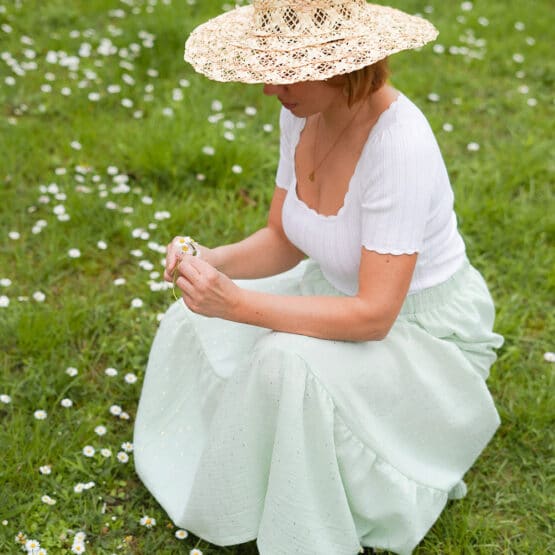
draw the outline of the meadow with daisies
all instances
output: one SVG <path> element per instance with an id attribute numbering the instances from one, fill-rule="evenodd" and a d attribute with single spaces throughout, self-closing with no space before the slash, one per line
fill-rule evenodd
<path id="1" fill-rule="evenodd" d="M 232 6 L 219 0 L 0 0 L 0 489 L 0 554 L 256 554 L 255 542 L 233 547 L 216 547 L 175 526 L 137 478 L 133 466 L 133 426 L 146 360 L 160 317 L 173 300 L 171 285 L 162 280 L 165 245 L 176 235 L 189 235 L 209 246 L 238 240 L 263 225 L 272 193 L 278 153 L 278 102 L 262 95 L 261 86 L 212 83 L 183 63 L 183 44 L 192 27 Z M 434 129 L 452 179 L 458 217 L 470 258 L 485 276 L 497 305 L 496 330 L 506 338 L 488 382 L 503 421 L 497 435 L 465 479 L 470 491 L 464 500 L 451 503 L 415 553 L 419 554 L 546 554 L 555 552 L 554 507 L 555 273 L 552 132 L 554 110 L 553 7 L 551 2 L 399 0 L 389 4 L 429 18 L 441 31 L 437 41 L 419 51 L 391 57 L 392 83 L 423 109 Z"/>

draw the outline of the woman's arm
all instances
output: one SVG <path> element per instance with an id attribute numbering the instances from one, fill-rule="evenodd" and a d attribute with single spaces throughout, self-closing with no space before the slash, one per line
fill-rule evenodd
<path id="1" fill-rule="evenodd" d="M 201 246 L 201 257 L 211 265 L 232 279 L 253 279 L 278 274 L 295 266 L 306 256 L 290 242 L 284 233 L 281 222 L 281 212 L 287 191 L 276 186 L 273 197 L 266 226 L 238 243 L 221 246 L 212 249 Z M 165 276 L 168 281 L 173 281 L 172 273 L 177 261 L 177 254 L 173 252 L 170 243 L 166 263 L 166 271 Z"/>
<path id="2" fill-rule="evenodd" d="M 317 296 L 293 297 L 274 295 L 241 289 L 225 276 L 203 260 L 193 259 L 179 266 L 182 274 L 177 283 L 183 292 L 184 301 L 190 309 L 201 314 L 269 328 L 278 331 L 305 335 L 326 339 L 360 341 L 384 339 L 399 313 L 408 290 L 418 254 L 406 255 L 379 254 L 362 248 L 359 277 L 360 288 L 357 295 L 350 297 Z"/>

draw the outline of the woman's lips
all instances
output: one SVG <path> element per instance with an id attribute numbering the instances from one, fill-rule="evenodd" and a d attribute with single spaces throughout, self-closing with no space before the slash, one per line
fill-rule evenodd
<path id="1" fill-rule="evenodd" d="M 280 101 L 285 108 L 289 110 L 291 110 L 298 104 L 294 103 L 287 103 L 280 100 Z"/>

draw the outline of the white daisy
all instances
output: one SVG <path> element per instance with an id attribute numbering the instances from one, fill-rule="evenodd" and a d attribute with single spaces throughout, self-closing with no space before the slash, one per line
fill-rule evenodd
<path id="1" fill-rule="evenodd" d="M 1 295 L 0 298 L 0 307 L 4 308 L 9 306 L 10 302 L 10 299 L 5 295 Z"/>
<path id="2" fill-rule="evenodd" d="M 153 528 L 156 524 L 156 519 L 147 515 L 145 515 L 140 519 L 139 523 L 144 526 L 148 528 Z"/>
<path id="3" fill-rule="evenodd" d="M 133 443 L 129 442 L 125 442 L 121 444 L 121 447 L 125 452 L 129 452 L 128 453 L 133 451 Z"/>
<path id="4" fill-rule="evenodd" d="M 68 252 L 68 256 L 71 258 L 79 258 L 81 255 L 81 253 L 79 249 L 75 248 L 71 248 Z"/>
<path id="5" fill-rule="evenodd" d="M 112 454 L 111 450 L 107 448 L 102 448 L 100 452 L 102 456 L 106 458 L 110 458 L 112 455 Z"/>
<path id="6" fill-rule="evenodd" d="M 115 377 L 118 373 L 117 369 L 110 367 L 108 368 L 106 368 L 104 372 L 105 374 L 106 375 L 110 377 Z"/>
<path id="7" fill-rule="evenodd" d="M 60 403 L 62 407 L 67 408 L 69 408 L 73 406 L 73 402 L 72 400 L 68 398 L 63 398 Z"/>
<path id="8" fill-rule="evenodd" d="M 33 539 L 30 539 L 25 542 L 25 549 L 28 553 L 32 553 L 32 552 L 37 550 L 40 548 L 40 544 L 37 540 Z"/>
<path id="9" fill-rule="evenodd" d="M 129 461 L 129 457 L 126 452 L 121 451 L 119 452 L 118 452 L 116 456 L 119 462 L 123 463 L 127 463 Z"/>
<path id="10" fill-rule="evenodd" d="M 0 402 L 7 404 L 11 403 L 12 400 L 10 396 L 6 394 L 1 394 L 0 397 Z"/>
<path id="11" fill-rule="evenodd" d="M 34 418 L 38 420 L 43 420 L 47 418 L 47 412 L 41 409 L 34 411 Z"/>
<path id="12" fill-rule="evenodd" d="M 48 464 L 39 467 L 39 472 L 44 475 L 50 475 L 52 470 L 50 469 L 52 468 L 50 464 Z"/>
<path id="13" fill-rule="evenodd" d="M 78 372 L 77 368 L 72 367 L 68 367 L 65 372 L 67 372 L 65 373 L 71 377 L 77 376 Z"/>
<path id="14" fill-rule="evenodd" d="M 137 378 L 138 379 L 136 375 L 132 373 L 127 373 L 124 378 L 125 382 L 129 384 L 133 384 L 137 382 Z"/>
<path id="15" fill-rule="evenodd" d="M 546 362 L 555 362 L 555 352 L 548 352 L 544 353 L 543 357 Z"/>
<path id="16" fill-rule="evenodd" d="M 180 540 L 182 540 L 188 537 L 188 533 L 186 530 L 182 529 L 178 529 L 175 533 L 175 537 Z"/>
<path id="17" fill-rule="evenodd" d="M 87 457 L 93 457 L 95 453 L 95 448 L 89 445 L 87 445 L 83 448 L 82 453 Z"/>
<path id="18" fill-rule="evenodd" d="M 115 416 L 117 416 L 121 415 L 122 411 L 122 410 L 121 406 L 117 405 L 112 405 L 109 409 L 110 413 Z"/>

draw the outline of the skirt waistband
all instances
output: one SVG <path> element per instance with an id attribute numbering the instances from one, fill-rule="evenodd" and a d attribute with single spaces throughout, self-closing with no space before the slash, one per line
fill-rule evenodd
<path id="1" fill-rule="evenodd" d="M 477 272 L 466 259 L 458 270 L 447 280 L 439 284 L 407 296 L 399 314 L 404 315 L 414 314 L 432 309 L 452 300 L 457 291 L 471 286 L 471 282 L 479 275 Z"/>

